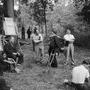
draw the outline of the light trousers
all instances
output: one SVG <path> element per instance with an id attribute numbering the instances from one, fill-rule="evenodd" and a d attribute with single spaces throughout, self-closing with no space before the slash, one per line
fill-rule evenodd
<path id="1" fill-rule="evenodd" d="M 74 47 L 73 43 L 70 43 L 67 48 L 66 60 L 69 61 L 70 57 L 71 59 L 74 63 Z"/>
<path id="2" fill-rule="evenodd" d="M 36 45 L 35 46 L 35 53 L 37 61 L 42 60 L 44 56 L 44 45 L 40 44 Z"/>

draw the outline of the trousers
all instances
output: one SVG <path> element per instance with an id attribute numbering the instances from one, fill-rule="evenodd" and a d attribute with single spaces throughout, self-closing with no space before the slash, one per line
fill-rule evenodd
<path id="1" fill-rule="evenodd" d="M 39 44 L 37 45 L 35 45 L 35 54 L 37 59 L 40 60 L 41 59 L 42 60 L 44 56 L 44 46 Z"/>
<path id="2" fill-rule="evenodd" d="M 67 62 L 69 59 L 70 57 L 73 63 L 74 61 L 74 47 L 73 43 L 71 43 L 67 46 L 67 50 L 66 59 Z"/>

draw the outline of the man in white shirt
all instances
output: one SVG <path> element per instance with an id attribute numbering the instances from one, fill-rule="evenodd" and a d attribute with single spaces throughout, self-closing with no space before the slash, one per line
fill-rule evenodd
<path id="1" fill-rule="evenodd" d="M 72 84 L 75 86 L 76 90 L 90 90 L 88 88 L 90 87 L 86 86 L 85 87 L 85 83 L 89 81 L 89 76 L 90 76 L 89 72 L 88 67 L 89 64 L 87 60 L 84 60 L 82 63 L 82 65 L 77 66 L 73 68 L 72 73 Z"/>
<path id="2" fill-rule="evenodd" d="M 65 45 L 67 50 L 66 59 L 66 65 L 68 63 L 69 59 L 70 56 L 72 61 L 71 63 L 74 64 L 74 47 L 73 43 L 75 39 L 76 38 L 72 35 L 70 30 L 68 29 L 65 35 L 64 34 Z"/>
<path id="3" fill-rule="evenodd" d="M 34 32 L 31 36 L 32 39 L 34 43 L 36 56 L 37 59 L 43 59 L 44 55 L 44 48 L 43 41 L 43 37 L 39 32 L 35 26 Z"/>

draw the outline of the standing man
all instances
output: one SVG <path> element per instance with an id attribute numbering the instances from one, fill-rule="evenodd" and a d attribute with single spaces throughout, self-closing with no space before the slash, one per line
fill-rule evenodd
<path id="1" fill-rule="evenodd" d="M 44 56 L 44 51 L 43 38 L 42 34 L 40 34 L 36 26 L 34 29 L 34 33 L 31 35 L 33 43 L 34 43 L 34 47 L 37 60 L 38 62 L 38 60 L 42 60 Z"/>
<path id="2" fill-rule="evenodd" d="M 77 89 L 74 90 L 90 90 L 90 88 L 88 84 L 89 80 L 89 75 L 90 77 L 89 70 L 89 66 L 88 68 L 89 64 L 87 60 L 84 60 L 81 65 L 74 67 L 72 71 L 72 82 L 73 86 Z"/>
<path id="3" fill-rule="evenodd" d="M 27 31 L 28 39 L 30 39 L 31 34 L 31 30 L 30 25 Z"/>
<path id="4" fill-rule="evenodd" d="M 63 43 L 64 41 L 61 37 L 57 35 L 57 31 L 53 30 L 52 29 L 52 33 L 50 37 L 50 42 L 48 51 L 50 59 L 51 67 L 57 67 L 58 66 L 57 57 L 56 59 L 57 52 L 59 55 L 60 52 L 64 52 L 60 49 L 65 45 Z"/>
<path id="5" fill-rule="evenodd" d="M 22 26 L 22 39 L 25 39 L 25 28 L 26 27 Z"/>
<path id="6" fill-rule="evenodd" d="M 74 64 L 74 45 L 73 44 L 75 40 L 75 37 L 72 35 L 70 30 L 68 29 L 65 35 L 64 34 L 65 45 L 67 50 L 66 59 L 66 63 L 64 64 L 67 64 L 69 60 L 70 56 L 72 61 L 71 64 Z"/>

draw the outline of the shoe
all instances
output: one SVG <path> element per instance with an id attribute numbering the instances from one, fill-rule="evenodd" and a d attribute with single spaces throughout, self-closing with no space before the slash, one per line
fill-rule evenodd
<path id="1" fill-rule="evenodd" d="M 73 65 L 75 65 L 74 61 L 70 63 Z"/>
<path id="2" fill-rule="evenodd" d="M 65 62 L 64 65 L 67 65 L 68 63 L 69 62 Z"/>
<path id="3" fill-rule="evenodd" d="M 22 71 L 16 67 L 15 69 L 16 73 L 20 73 Z"/>

